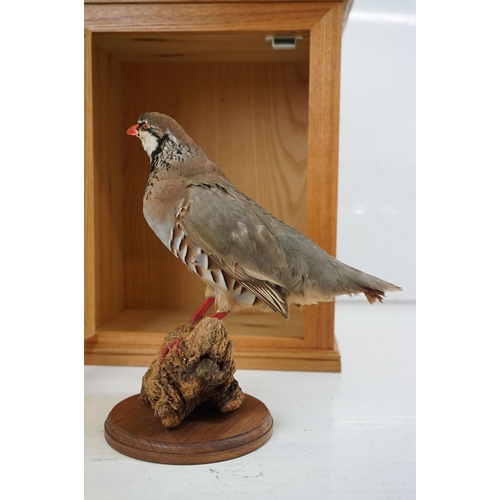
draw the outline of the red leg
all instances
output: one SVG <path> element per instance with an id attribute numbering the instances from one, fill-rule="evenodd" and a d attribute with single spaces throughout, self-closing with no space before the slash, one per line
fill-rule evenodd
<path id="1" fill-rule="evenodd" d="M 227 313 L 229 312 L 217 312 L 217 313 L 210 317 L 218 319 L 222 319 L 229 314 Z"/>
<path id="2" fill-rule="evenodd" d="M 215 301 L 215 297 L 210 297 L 205 300 L 201 306 L 195 313 L 189 321 L 188 323 L 194 323 L 202 319 L 207 311 L 211 308 Z M 180 337 L 175 340 L 169 343 L 163 347 L 159 360 L 159 364 L 163 361 L 166 355 L 172 347 L 175 347 L 178 355 L 178 348 L 183 339 L 184 338 Z M 211 317 L 216 317 L 221 319 L 228 314 L 226 313 L 217 313 Z"/>
<path id="3" fill-rule="evenodd" d="M 170 349 L 175 346 L 177 356 L 179 352 L 178 348 L 183 339 L 181 336 L 173 341 L 164 346 L 161 353 L 159 361 L 159 363 L 161 363 Z"/>
<path id="4" fill-rule="evenodd" d="M 213 304 L 215 300 L 214 296 L 209 298 L 207 298 L 201 306 L 195 313 L 192 317 L 188 322 L 189 323 L 194 323 L 203 318 L 205 314 L 210 308 Z"/>

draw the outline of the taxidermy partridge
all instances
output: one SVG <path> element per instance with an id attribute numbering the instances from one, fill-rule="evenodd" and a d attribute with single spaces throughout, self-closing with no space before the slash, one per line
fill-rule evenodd
<path id="1" fill-rule="evenodd" d="M 151 169 L 143 200 L 143 210 L 146 221 L 167 248 L 206 283 L 206 300 L 189 322 L 194 322 L 202 318 L 215 301 L 217 313 L 213 316 L 220 319 L 232 311 L 255 307 L 276 311 L 285 318 L 289 319 L 289 304 L 302 305 L 334 300 L 337 295 L 364 293 L 369 302 L 382 301 L 386 291 L 397 291 L 401 288 L 342 263 L 327 253 L 305 236 L 274 217 L 240 191 L 228 180 L 220 167 L 203 152 L 177 122 L 170 117 L 156 112 L 149 112 L 140 116 L 138 122 L 127 130 L 127 134 L 138 136 L 150 158 Z"/>

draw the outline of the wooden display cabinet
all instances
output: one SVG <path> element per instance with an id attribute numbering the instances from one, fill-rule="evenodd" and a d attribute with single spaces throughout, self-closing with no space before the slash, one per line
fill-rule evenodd
<path id="1" fill-rule="evenodd" d="M 277 217 L 301 231 L 329 252 L 335 255 L 336 231 L 340 45 L 345 6 L 343 2 L 267 2 L 251 1 L 217 2 L 85 2 L 85 360 L 86 364 L 149 365 L 166 333 L 186 321 L 204 299 L 204 284 L 171 255 L 145 222 L 142 212 L 142 198 L 149 171 L 149 161 L 139 142 L 124 133 L 144 111 L 159 111 L 174 117 L 208 155 L 221 166 L 234 184 Z M 290 321 L 274 313 L 245 312 L 228 316 L 224 321 L 231 336 L 238 368 L 322 371 L 340 371 L 340 357 L 334 337 L 334 305 L 330 303 L 298 309 L 292 306 Z M 268 35 L 301 36 L 294 49 L 273 49 Z"/>

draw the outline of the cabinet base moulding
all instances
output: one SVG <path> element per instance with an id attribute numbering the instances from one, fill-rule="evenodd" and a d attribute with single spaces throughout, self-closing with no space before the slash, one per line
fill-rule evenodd
<path id="1" fill-rule="evenodd" d="M 242 369 L 275 370 L 296 371 L 341 372 L 341 358 L 336 344 L 332 350 L 306 349 L 269 349 L 263 350 L 257 349 L 234 349 L 234 356 L 237 368 Z M 114 346 L 106 341 L 104 346 L 99 341 L 99 334 L 94 338 L 90 338 L 85 343 L 85 364 L 90 365 L 139 366 L 149 366 L 157 351 L 155 347 L 120 345 L 118 343 Z M 156 346 L 159 347 L 161 342 L 160 337 Z"/>

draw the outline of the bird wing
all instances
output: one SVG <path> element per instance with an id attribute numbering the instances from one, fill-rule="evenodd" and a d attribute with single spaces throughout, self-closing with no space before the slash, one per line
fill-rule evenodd
<path id="1" fill-rule="evenodd" d="M 187 209 L 178 220 L 188 237 L 205 252 L 218 262 L 221 268 L 253 293 L 275 311 L 288 318 L 288 305 L 286 299 L 287 291 L 277 277 L 287 265 L 286 257 L 279 244 L 266 223 L 265 211 L 228 182 L 222 182 L 193 180 L 187 183 L 188 194 Z"/>

